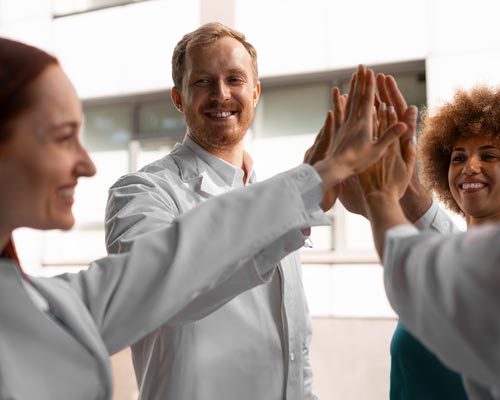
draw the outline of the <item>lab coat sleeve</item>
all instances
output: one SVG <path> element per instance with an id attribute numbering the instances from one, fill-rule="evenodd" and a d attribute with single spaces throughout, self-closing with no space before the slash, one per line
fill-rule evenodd
<path id="1" fill-rule="evenodd" d="M 318 400 L 318 397 L 314 394 L 312 389 L 313 377 L 313 372 L 310 360 L 309 353 L 310 346 L 312 338 L 312 322 L 307 304 L 308 303 L 304 303 L 305 309 L 304 311 L 306 316 L 306 327 L 305 342 L 303 348 L 303 370 L 304 400 Z"/>
<path id="2" fill-rule="evenodd" d="M 93 263 L 88 270 L 75 275 L 66 275 L 67 279 L 86 304 L 100 331 L 111 354 L 135 342 L 164 323 L 181 324 L 201 318 L 213 311 L 238 294 L 264 282 L 271 276 L 269 265 L 263 267 L 258 261 L 268 250 L 270 244 L 280 249 L 272 253 L 276 263 L 287 254 L 301 247 L 305 241 L 299 230 L 318 223 L 320 209 L 318 205 L 322 195 L 319 178 L 312 167 L 304 165 L 269 180 L 210 199 L 177 218 L 171 223 L 150 233 L 138 235 L 128 252 L 107 257 Z"/>
<path id="3" fill-rule="evenodd" d="M 415 225 L 419 230 L 430 229 L 443 234 L 455 233 L 460 232 L 458 228 L 454 223 L 450 216 L 434 201 L 431 204 L 431 205 L 427 211 L 415 222 Z"/>
<path id="4" fill-rule="evenodd" d="M 420 340 L 449 367 L 463 374 L 467 379 L 485 386 L 493 386 L 497 381 L 500 368 L 500 226 L 494 225 L 471 229 L 466 233 L 446 235 L 428 231 L 419 234 L 413 226 L 402 225 L 387 231 L 384 253 L 384 279 L 389 300 L 406 328 Z"/>

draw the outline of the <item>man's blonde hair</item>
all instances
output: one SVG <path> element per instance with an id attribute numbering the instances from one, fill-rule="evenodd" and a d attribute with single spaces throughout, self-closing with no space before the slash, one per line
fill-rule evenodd
<path id="1" fill-rule="evenodd" d="M 258 78 L 257 53 L 254 47 L 248 42 L 243 34 L 220 23 L 216 22 L 212 22 L 203 25 L 194 31 L 187 34 L 179 41 L 174 50 L 172 58 L 172 77 L 175 87 L 179 89 L 182 87 L 182 82 L 185 70 L 185 61 L 187 52 L 194 47 L 206 45 L 214 42 L 220 38 L 229 37 L 239 41 L 245 48 L 251 56 L 255 82 Z"/>

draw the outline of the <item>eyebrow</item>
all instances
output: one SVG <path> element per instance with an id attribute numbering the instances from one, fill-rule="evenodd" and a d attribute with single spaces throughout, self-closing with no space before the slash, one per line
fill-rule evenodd
<path id="1" fill-rule="evenodd" d="M 238 68 L 232 68 L 234 69 L 230 69 L 224 73 L 231 75 L 232 74 L 248 75 L 247 74 L 247 73 L 244 69 Z M 192 74 L 195 75 L 203 75 L 208 74 L 206 75 L 211 75 L 211 73 L 210 72 L 205 70 L 200 69 L 198 70 L 193 70 Z"/>
<path id="2" fill-rule="evenodd" d="M 65 121 L 67 122 L 63 122 L 51 125 L 50 128 L 51 131 L 55 130 L 64 129 L 62 128 L 70 127 L 74 129 L 78 128 L 79 124 L 77 122 L 73 121 Z"/>
<path id="3" fill-rule="evenodd" d="M 490 145 L 480 146 L 479 150 L 489 150 L 491 149 L 500 150 L 500 148 L 496 146 Z M 465 148 L 459 147 L 452 149 L 452 152 L 459 151 L 465 152 L 466 151 Z"/>

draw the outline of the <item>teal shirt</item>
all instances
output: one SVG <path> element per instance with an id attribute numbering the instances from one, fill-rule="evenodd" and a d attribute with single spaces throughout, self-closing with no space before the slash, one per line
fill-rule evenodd
<path id="1" fill-rule="evenodd" d="M 398 322 L 397 326 L 392 339 L 390 348 L 391 356 L 390 389 L 390 400 L 468 400 L 460 375 L 447 368 L 423 345 L 406 330 L 402 324 Z"/>

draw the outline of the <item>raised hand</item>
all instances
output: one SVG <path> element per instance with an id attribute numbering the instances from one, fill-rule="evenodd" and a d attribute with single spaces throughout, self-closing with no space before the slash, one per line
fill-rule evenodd
<path id="1" fill-rule="evenodd" d="M 377 87 L 382 101 L 386 102 L 388 106 L 393 106 L 395 110 L 398 120 L 404 122 L 408 128 L 406 133 L 401 137 L 401 142 L 416 136 L 417 114 L 411 112 L 401 92 L 400 91 L 394 78 L 389 75 L 377 74 Z M 406 191 L 401 199 L 400 203 L 407 218 L 413 223 L 420 218 L 430 206 L 432 202 L 432 198 L 423 186 L 418 177 L 416 163 L 414 171 Z"/>
<path id="2" fill-rule="evenodd" d="M 395 141 L 390 144 L 382 157 L 359 175 L 359 182 L 364 195 L 365 199 L 371 196 L 382 196 L 398 202 L 405 192 L 412 176 L 414 172 L 416 157 L 416 152 L 413 139 L 409 138 L 399 141 Z M 407 111 L 410 116 L 413 114 L 415 119 L 417 111 L 415 106 L 410 106 Z"/>
<path id="3" fill-rule="evenodd" d="M 395 142 L 408 128 L 405 124 L 399 122 L 390 127 L 377 141 L 373 141 L 373 115 L 375 80 L 373 71 L 361 65 L 353 76 L 342 124 L 334 134 L 333 129 L 333 123 L 325 127 L 332 130 L 333 139 L 327 157 L 314 165 L 323 180 L 323 188 L 325 192 L 335 185 L 346 179 L 363 171 L 380 157 L 391 143 Z"/>
<path id="4" fill-rule="evenodd" d="M 345 180 L 338 185 L 339 189 L 339 199 L 349 212 L 367 217 L 367 212 L 362 189 L 359 180 L 359 176 L 355 175 Z M 379 102 L 373 113 L 374 122 L 373 125 L 373 140 L 378 140 L 387 130 L 391 126 L 397 122 L 397 117 L 394 108 L 386 106 L 385 102 Z"/>
<path id="5" fill-rule="evenodd" d="M 313 144 L 306 152 L 304 156 L 304 162 L 313 165 L 317 162 L 326 158 L 330 149 L 335 129 L 334 117 L 332 113 L 328 112 L 325 122 L 319 133 L 317 135 Z M 332 208 L 338 197 L 338 188 L 334 186 L 325 191 L 320 206 L 325 212 Z"/>

